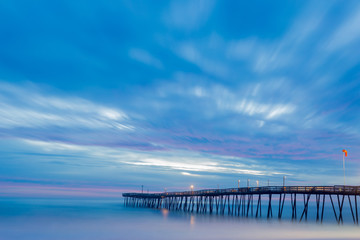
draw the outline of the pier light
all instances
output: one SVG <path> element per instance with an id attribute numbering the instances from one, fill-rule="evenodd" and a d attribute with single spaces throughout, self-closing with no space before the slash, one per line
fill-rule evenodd
<path id="1" fill-rule="evenodd" d="M 240 180 L 238 180 L 238 188 L 240 188 Z"/>
<path id="2" fill-rule="evenodd" d="M 256 183 L 257 183 L 257 187 L 259 187 L 259 180 L 257 180 Z"/>
<path id="3" fill-rule="evenodd" d="M 285 186 L 285 184 L 286 176 L 283 176 L 283 186 Z"/>
<path id="4" fill-rule="evenodd" d="M 192 194 L 193 192 L 194 186 L 192 185 L 190 186 L 191 192 Z"/>
<path id="5" fill-rule="evenodd" d="M 343 164 L 344 178 L 344 187 L 346 183 L 345 180 L 345 157 L 349 156 L 348 155 L 347 150 L 344 149 L 342 150 L 343 154 Z"/>
<path id="6" fill-rule="evenodd" d="M 247 187 L 249 188 L 250 183 L 250 179 L 247 179 Z"/>

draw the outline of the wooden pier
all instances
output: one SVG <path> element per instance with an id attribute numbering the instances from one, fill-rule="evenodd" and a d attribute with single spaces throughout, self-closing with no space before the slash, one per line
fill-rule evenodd
<path id="1" fill-rule="evenodd" d="M 278 186 L 214 189 L 209 189 L 194 191 L 174 192 L 152 193 L 123 193 L 125 207 L 126 206 L 156 208 L 165 208 L 169 210 L 216 214 L 250 217 L 258 218 L 263 216 L 269 218 L 277 217 L 281 219 L 283 215 L 284 205 L 285 199 L 291 203 L 291 219 L 302 221 L 308 219 L 308 215 L 310 202 L 315 202 L 316 212 L 316 221 L 323 222 L 324 216 L 324 207 L 326 203 L 331 204 L 335 220 L 339 223 L 343 223 L 344 202 L 348 200 L 349 204 L 346 210 L 351 212 L 352 221 L 356 224 L 359 224 L 358 209 L 358 198 L 360 195 L 360 186 L 346 186 L 340 185 L 338 186 Z M 266 212 L 262 212 L 262 205 L 265 206 Z"/>

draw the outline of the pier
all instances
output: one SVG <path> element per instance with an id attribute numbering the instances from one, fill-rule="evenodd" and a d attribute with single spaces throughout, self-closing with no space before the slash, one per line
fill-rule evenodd
<path id="1" fill-rule="evenodd" d="M 194 191 L 174 192 L 152 193 L 123 193 L 124 201 L 124 206 L 155 208 L 164 208 L 168 210 L 215 214 L 249 217 L 264 217 L 281 219 L 283 215 L 284 205 L 285 201 L 290 201 L 291 207 L 291 220 L 308 221 L 309 206 L 311 203 L 315 204 L 316 210 L 316 221 L 322 223 L 324 218 L 324 210 L 325 204 L 331 204 L 331 208 L 336 222 L 340 224 L 344 222 L 343 217 L 344 211 L 350 211 L 352 219 L 355 225 L 359 223 L 358 210 L 358 198 L 360 195 L 360 186 L 351 186 L 338 185 L 334 186 L 276 186 L 254 187 L 216 189 L 207 189 Z M 349 203 L 345 209 L 344 205 L 345 200 Z M 264 206 L 267 211 L 264 212 Z"/>

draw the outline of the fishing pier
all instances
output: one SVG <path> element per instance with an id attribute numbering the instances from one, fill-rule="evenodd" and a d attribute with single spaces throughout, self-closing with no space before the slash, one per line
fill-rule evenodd
<path id="1" fill-rule="evenodd" d="M 307 221 L 310 203 L 315 205 L 316 217 L 317 222 L 323 222 L 325 205 L 330 204 L 335 219 L 338 224 L 343 223 L 344 211 L 351 212 L 352 221 L 356 224 L 359 224 L 358 209 L 358 197 L 360 197 L 360 186 L 349 186 L 339 185 L 337 186 L 276 186 L 254 187 L 216 189 L 207 189 L 194 191 L 174 192 L 152 193 L 123 193 L 124 201 L 125 206 L 154 208 L 158 209 L 163 208 L 173 211 L 180 211 L 215 214 L 249 217 L 264 217 L 271 218 L 276 217 L 280 220 L 283 216 L 284 205 L 285 201 L 290 201 L 291 220 Z M 343 204 L 348 201 L 348 204 Z"/>

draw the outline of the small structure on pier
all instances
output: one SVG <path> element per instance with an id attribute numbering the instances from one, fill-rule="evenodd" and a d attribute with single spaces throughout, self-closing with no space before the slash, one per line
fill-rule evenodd
<path id="1" fill-rule="evenodd" d="M 281 219 L 283 215 L 284 203 L 286 198 L 290 199 L 292 213 L 291 214 L 291 219 L 301 221 L 308 218 L 309 203 L 312 196 L 315 197 L 316 209 L 316 221 L 323 222 L 324 214 L 325 199 L 327 195 L 330 200 L 334 215 L 337 223 L 343 223 L 344 201 L 348 200 L 352 219 L 355 224 L 359 224 L 357 199 L 360 195 L 360 186 L 342 186 L 278 186 L 256 187 L 238 188 L 216 189 L 208 189 L 195 191 L 152 193 L 123 193 L 124 203 L 127 206 L 155 208 L 165 208 L 169 210 L 188 211 L 188 212 L 225 214 L 237 216 L 253 216 L 257 218 L 264 216 L 270 218 L 276 216 L 273 200 L 274 195 L 278 197 L 277 217 Z M 300 208 L 301 212 L 298 217 L 298 205 L 297 200 L 299 195 L 302 196 L 303 204 Z M 266 213 L 262 214 L 262 205 L 264 201 L 267 205 Z"/>

